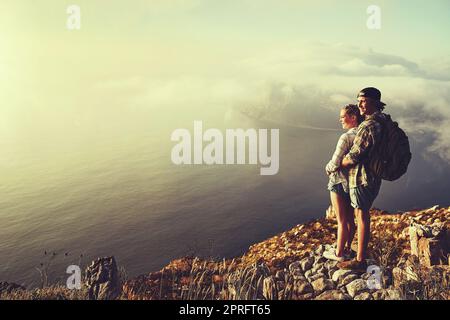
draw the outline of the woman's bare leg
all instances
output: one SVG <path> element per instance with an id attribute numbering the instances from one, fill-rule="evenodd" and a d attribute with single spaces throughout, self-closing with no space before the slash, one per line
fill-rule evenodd
<path id="1" fill-rule="evenodd" d="M 358 247 L 357 260 L 362 261 L 366 259 L 367 249 L 369 241 L 370 235 L 370 214 L 368 210 L 364 211 L 358 208 L 359 209 L 355 209 L 355 214 L 357 218 L 358 226 Z"/>
<path id="2" fill-rule="evenodd" d="M 344 251 L 344 247 L 348 239 L 347 215 L 347 201 L 341 196 L 334 192 L 330 192 L 330 196 L 332 205 L 336 213 L 337 221 L 338 225 L 337 236 L 337 243 L 336 256 L 340 257 L 343 256 Z"/>

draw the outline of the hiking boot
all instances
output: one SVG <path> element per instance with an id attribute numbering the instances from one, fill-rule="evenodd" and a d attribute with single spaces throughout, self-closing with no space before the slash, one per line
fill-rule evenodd
<path id="1" fill-rule="evenodd" d="M 329 260 L 333 260 L 336 261 L 341 262 L 345 260 L 345 256 L 338 257 L 336 254 L 336 250 L 335 249 L 331 247 L 329 250 L 325 250 L 323 254 L 323 258 L 324 257 Z"/>
<path id="2" fill-rule="evenodd" d="M 367 268 L 367 264 L 365 260 L 361 261 L 359 261 L 356 259 L 352 259 L 352 260 L 340 262 L 337 265 L 338 268 L 346 270 L 353 270 L 355 271 L 366 272 Z"/>

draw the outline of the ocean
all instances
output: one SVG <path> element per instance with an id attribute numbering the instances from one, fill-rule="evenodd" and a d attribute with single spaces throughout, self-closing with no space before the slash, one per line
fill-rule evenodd
<path id="1" fill-rule="evenodd" d="M 176 165 L 171 162 L 170 154 L 175 142 L 170 141 L 170 134 L 174 129 L 184 127 L 192 131 L 194 120 L 199 120 L 199 114 L 177 118 L 172 115 L 140 115 L 112 125 L 106 121 L 88 125 L 76 122 L 54 131 L 50 130 L 32 132 L 1 143 L 3 158 L 1 162 L 0 205 L 0 281 L 15 282 L 30 287 L 39 286 L 41 279 L 40 270 L 46 269 L 51 283 L 65 283 L 67 267 L 72 264 L 84 266 L 97 257 L 114 255 L 129 277 L 158 270 L 174 259 L 191 254 L 221 259 L 242 255 L 249 246 L 311 219 L 322 217 L 330 203 L 324 166 L 331 156 L 341 131 L 336 123 L 336 128 L 323 128 L 285 125 L 280 123 L 254 119 L 230 109 L 224 113 L 212 116 L 203 121 L 205 127 L 218 128 L 278 128 L 280 132 L 280 168 L 278 174 L 271 176 L 260 176 L 260 165 Z M 423 156 L 427 140 L 416 140 L 412 138 L 413 160 L 407 175 L 393 183 L 384 183 L 374 206 L 391 211 L 430 207 L 436 204 L 449 205 L 448 193 L 450 177 L 448 167 L 432 165 L 437 163 L 431 155 Z"/>

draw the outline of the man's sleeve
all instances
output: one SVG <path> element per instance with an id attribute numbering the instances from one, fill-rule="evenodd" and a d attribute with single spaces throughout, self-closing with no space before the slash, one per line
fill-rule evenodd
<path id="1" fill-rule="evenodd" d="M 354 140 L 353 145 L 346 157 L 351 160 L 355 164 L 361 162 L 368 153 L 372 145 L 373 145 L 374 127 L 373 125 L 368 125 L 359 129 Z"/>

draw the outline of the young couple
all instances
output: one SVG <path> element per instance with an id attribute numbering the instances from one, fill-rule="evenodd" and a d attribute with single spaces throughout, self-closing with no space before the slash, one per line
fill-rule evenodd
<path id="1" fill-rule="evenodd" d="M 386 116 L 382 111 L 385 105 L 381 100 L 381 93 L 377 88 L 369 87 L 360 91 L 357 97 L 358 105 L 346 105 L 340 112 L 340 119 L 343 129 L 347 130 L 340 138 L 332 158 L 326 166 L 326 171 L 329 177 L 328 189 L 330 193 L 332 205 L 336 214 L 338 225 L 336 245 L 330 247 L 322 254 L 325 258 L 338 261 L 338 268 L 361 271 L 365 272 L 367 267 L 366 261 L 367 251 L 370 235 L 370 215 L 369 211 L 380 189 L 381 179 L 373 174 L 368 165 L 372 152 L 379 142 L 382 128 L 380 121 Z M 356 253 L 351 249 L 351 243 L 357 230 L 358 249 Z M 357 228 L 355 224 L 355 216 L 357 221 Z"/>

